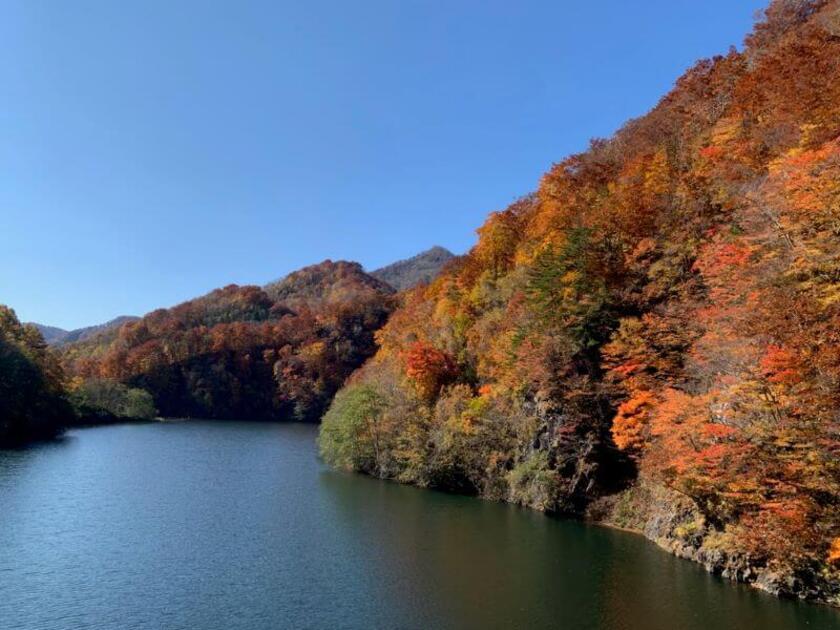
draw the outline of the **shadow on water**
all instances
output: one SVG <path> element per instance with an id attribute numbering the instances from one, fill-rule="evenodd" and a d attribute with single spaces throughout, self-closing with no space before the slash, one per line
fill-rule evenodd
<path id="1" fill-rule="evenodd" d="M 49 457 L 53 454 L 58 454 L 63 450 L 72 449 L 77 439 L 75 435 L 68 435 L 67 433 L 47 439 L 0 447 L 0 487 L 6 480 L 18 484 L 26 481 L 24 470 L 27 466 L 35 466 L 39 460 Z"/>
<path id="2" fill-rule="evenodd" d="M 33 440 L 21 443 L 13 443 L 0 446 L 0 453 L 7 452 L 32 452 L 39 451 L 53 447 L 61 447 L 70 443 L 75 439 L 75 436 L 69 435 L 65 432 L 58 435 L 47 438 Z"/>
<path id="3" fill-rule="evenodd" d="M 368 570 L 378 578 L 386 600 L 402 605 L 401 617 L 437 627 L 506 627 L 598 629 L 646 628 L 652 630 L 728 628 L 734 630 L 840 627 L 840 616 L 833 610 L 775 598 L 742 585 L 735 585 L 711 575 L 693 563 L 676 558 L 635 534 L 542 515 L 530 510 L 325 470 L 320 476 L 322 486 L 333 499 L 335 518 L 342 522 L 347 540 L 362 540 L 369 547 Z"/>

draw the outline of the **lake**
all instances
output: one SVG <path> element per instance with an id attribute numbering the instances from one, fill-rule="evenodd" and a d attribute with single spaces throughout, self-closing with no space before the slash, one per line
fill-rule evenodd
<path id="1" fill-rule="evenodd" d="M 330 470 L 317 460 L 316 427 L 304 425 L 189 421 L 73 430 L 60 440 L 0 454 L 0 629 L 103 629 L 418 628 L 533 628 L 670 630 L 840 628 L 840 613 L 832 609 L 783 600 L 711 576 L 694 564 L 673 557 L 637 535 L 545 516 L 511 506 L 413 488 Z"/>

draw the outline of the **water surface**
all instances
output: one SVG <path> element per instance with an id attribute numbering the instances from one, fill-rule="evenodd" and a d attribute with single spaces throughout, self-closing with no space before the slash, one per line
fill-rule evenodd
<path id="1" fill-rule="evenodd" d="M 418 628 L 525 628 L 666 630 L 840 628 L 840 614 L 832 609 L 785 601 L 715 578 L 691 563 L 674 558 L 637 535 L 547 517 L 515 507 L 417 489 L 331 471 L 317 461 L 314 426 L 225 422 L 187 422 L 117 426 L 73 431 L 60 441 L 0 453 L 0 629 L 105 629 Z"/>

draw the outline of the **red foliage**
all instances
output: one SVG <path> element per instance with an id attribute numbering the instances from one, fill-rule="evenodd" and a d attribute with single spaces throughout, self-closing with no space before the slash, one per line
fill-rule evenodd
<path id="1" fill-rule="evenodd" d="M 63 357 L 68 370 L 75 375 L 112 378 L 149 389 L 161 414 L 172 416 L 240 417 L 316 419 L 342 381 L 375 351 L 374 333 L 384 322 L 392 309 L 391 288 L 363 272 L 357 263 L 327 262 L 295 272 L 280 282 L 264 287 L 230 285 L 170 309 L 160 309 L 137 321 L 124 325 L 118 332 L 64 348 Z"/>
<path id="2" fill-rule="evenodd" d="M 417 341 L 410 345 L 404 355 L 407 376 L 414 381 L 421 396 L 427 399 L 435 398 L 442 386 L 453 379 L 456 374 L 456 365 L 454 359 L 448 354 L 427 343 L 421 341 Z"/>

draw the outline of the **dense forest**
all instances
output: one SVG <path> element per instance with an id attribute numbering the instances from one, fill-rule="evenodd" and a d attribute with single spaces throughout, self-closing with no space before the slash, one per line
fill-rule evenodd
<path id="1" fill-rule="evenodd" d="M 159 309 L 142 318 L 123 316 L 101 325 L 70 331 L 37 324 L 20 324 L 11 309 L 2 306 L 0 374 L 0 443 L 16 443 L 55 436 L 67 427 L 164 416 L 179 417 L 317 420 L 345 378 L 375 352 L 374 332 L 383 325 L 396 303 L 395 288 L 374 275 L 382 271 L 397 286 L 411 286 L 434 277 L 453 255 L 442 248 L 436 248 L 367 275 L 358 263 L 326 261 L 297 271 L 264 287 L 231 285 L 169 309 Z"/>
<path id="2" fill-rule="evenodd" d="M 0 305 L 0 445 L 19 444 L 30 440 L 49 438 L 60 433 L 72 412 L 64 393 L 64 376 L 56 357 L 50 353 L 39 331 L 33 325 L 21 325 L 14 311 L 6 306 Z"/>
<path id="3" fill-rule="evenodd" d="M 612 139 L 593 141 L 589 150 L 556 163 L 543 177 L 536 191 L 486 219 L 475 247 L 431 284 L 411 291 L 377 337 L 381 349 L 339 392 L 322 423 L 320 443 L 324 458 L 334 465 L 402 482 L 468 493 L 637 529 L 680 555 L 698 560 L 712 570 L 774 592 L 840 604 L 840 115 L 840 0 L 775 0 L 765 12 L 742 49 L 696 63 L 650 113 L 625 125 Z"/>
<path id="4" fill-rule="evenodd" d="M 83 425 L 108 423 L 127 420 L 146 420 L 156 416 L 157 411 L 148 392 L 113 381 L 101 379 L 68 378 L 57 353 L 49 347 L 39 329 L 34 324 L 21 324 L 12 308 L 0 304 L 0 447 L 21 445 L 31 441 L 54 438 L 70 427 Z"/>
<path id="5" fill-rule="evenodd" d="M 159 309 L 142 318 L 120 317 L 105 324 L 69 331 L 37 324 L 20 324 L 11 308 L 0 306 L 0 443 L 7 444 L 52 437 L 68 427 L 165 416 L 178 417 L 318 420 L 343 380 L 376 351 L 374 332 L 384 324 L 396 303 L 395 289 L 388 283 L 364 272 L 358 263 L 326 261 L 297 271 L 264 287 L 231 285 L 169 309 Z M 398 286 L 411 286 L 433 277 L 453 255 L 440 247 L 380 270 Z"/>
<path id="6" fill-rule="evenodd" d="M 394 306 L 393 288 L 365 273 L 357 263 L 327 261 L 295 272 L 281 280 L 263 287 L 231 285 L 169 309 L 161 309 L 87 340 L 61 347 L 61 358 L 67 372 L 83 382 L 95 379 L 121 383 L 150 393 L 160 414 L 167 417 L 318 420 L 329 401 L 348 375 L 375 352 L 374 332 L 383 325 Z"/>

